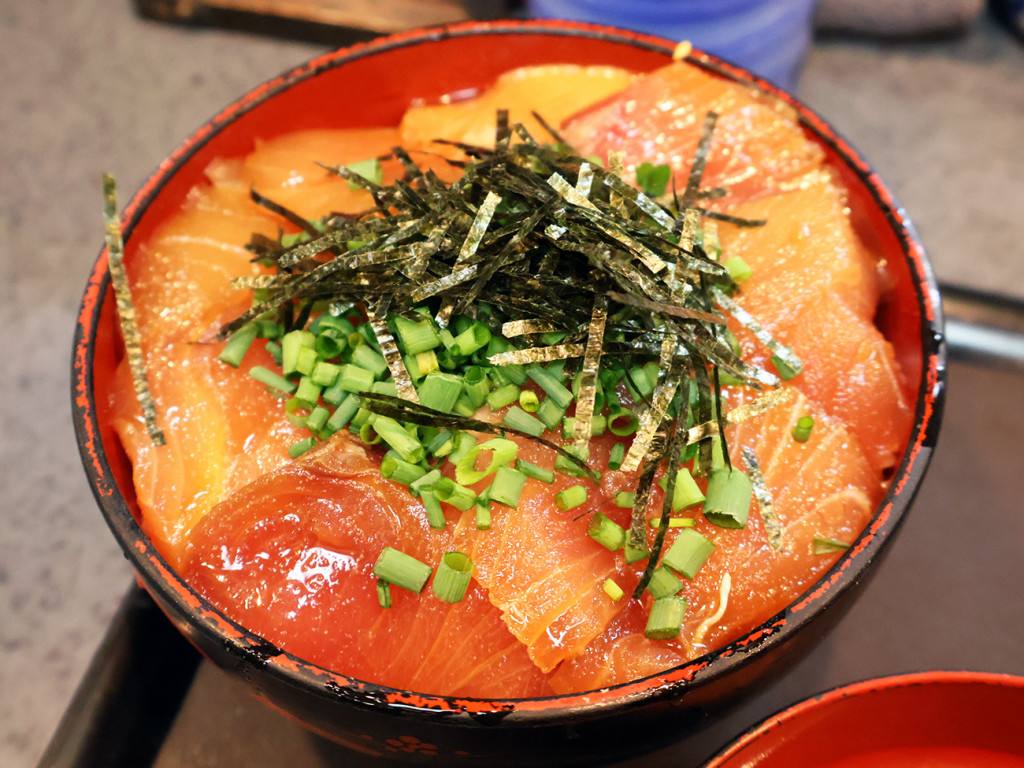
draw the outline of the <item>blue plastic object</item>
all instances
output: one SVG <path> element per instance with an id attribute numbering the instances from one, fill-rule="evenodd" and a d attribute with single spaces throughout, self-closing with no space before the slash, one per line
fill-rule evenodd
<path id="1" fill-rule="evenodd" d="M 604 24 L 638 31 L 677 41 L 688 40 L 696 47 L 746 68 L 788 90 L 794 86 L 811 39 L 814 0 L 528 0 L 527 7 L 530 15 L 539 18 L 560 18 Z"/>

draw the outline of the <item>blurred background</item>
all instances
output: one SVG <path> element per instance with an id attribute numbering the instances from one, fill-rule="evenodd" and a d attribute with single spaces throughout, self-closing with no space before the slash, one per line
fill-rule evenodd
<path id="1" fill-rule="evenodd" d="M 238 95 L 325 50 L 412 26 L 475 18 L 558 16 L 606 22 L 694 42 L 792 89 L 861 150 L 911 213 L 942 281 L 1024 297 L 1024 51 L 1015 0 L 986 3 L 982 0 L 690 0 L 530 0 L 135 0 L 0 0 L 0 326 L 3 330 L 0 405 L 0 763 L 10 768 L 36 765 L 131 580 L 130 571 L 95 507 L 81 469 L 70 420 L 69 385 L 71 337 L 82 288 L 102 241 L 100 174 L 116 174 L 125 200 L 158 162 L 204 121 Z M 1014 479 L 1024 474 L 1019 448 L 1002 459 Z"/>

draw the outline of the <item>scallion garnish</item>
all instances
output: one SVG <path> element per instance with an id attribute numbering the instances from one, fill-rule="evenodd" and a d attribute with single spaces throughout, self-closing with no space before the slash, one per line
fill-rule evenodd
<path id="1" fill-rule="evenodd" d="M 472 560 L 464 553 L 453 551 L 444 554 L 439 564 L 432 585 L 433 592 L 442 602 L 453 603 L 459 602 L 464 598 L 469 586 L 474 567 Z"/>
<path id="2" fill-rule="evenodd" d="M 432 570 L 430 566 L 405 553 L 390 547 L 384 547 L 373 568 L 373 573 L 378 579 L 418 594 L 422 591 L 430 577 Z"/>
<path id="3" fill-rule="evenodd" d="M 691 528 L 684 528 L 662 558 L 662 564 L 689 579 L 693 579 L 711 556 L 715 549 L 715 544 L 697 531 Z"/>
<path id="4" fill-rule="evenodd" d="M 595 513 L 592 518 L 587 531 L 589 536 L 603 546 L 611 551 L 617 551 L 624 546 L 626 538 L 626 530 L 606 516 L 600 513 Z"/>
<path id="5" fill-rule="evenodd" d="M 812 546 L 814 554 L 818 555 L 829 554 L 846 551 L 851 545 L 847 543 L 833 538 L 818 537 L 814 537 L 812 541 Z"/>
<path id="6" fill-rule="evenodd" d="M 792 438 L 798 442 L 806 442 L 810 439 L 815 422 L 812 416 L 803 416 L 798 419 L 792 431 Z"/>
<path id="7" fill-rule="evenodd" d="M 666 596 L 653 601 L 644 634 L 648 639 L 659 640 L 673 639 L 679 635 L 684 617 L 687 603 L 685 598 L 673 596 Z"/>
<path id="8" fill-rule="evenodd" d="M 564 512 L 577 507 L 586 502 L 587 498 L 587 492 L 583 485 L 576 485 L 565 489 L 555 494 L 555 502 L 557 507 Z"/>
<path id="9" fill-rule="evenodd" d="M 704 514 L 707 519 L 720 527 L 736 529 L 743 528 L 746 524 L 753 493 L 752 480 L 745 474 L 736 468 L 725 468 L 714 471 L 709 478 L 704 506 Z"/>

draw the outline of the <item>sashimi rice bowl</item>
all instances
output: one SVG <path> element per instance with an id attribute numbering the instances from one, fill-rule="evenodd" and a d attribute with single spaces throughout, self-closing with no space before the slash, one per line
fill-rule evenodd
<path id="1" fill-rule="evenodd" d="M 945 363 L 935 282 L 910 223 L 863 160 L 815 114 L 766 82 L 686 45 L 604 28 L 557 22 L 497 22 L 406 33 L 324 56 L 247 94 L 209 122 L 164 162 L 118 218 L 114 183 L 107 182 L 107 240 L 85 293 L 74 358 L 74 415 L 84 462 L 100 507 L 147 589 L 178 628 L 211 660 L 249 681 L 256 696 L 311 728 L 367 755 L 468 762 L 584 761 L 635 753 L 680 736 L 819 635 L 829 621 L 806 625 L 850 595 L 899 526 L 935 445 Z"/>

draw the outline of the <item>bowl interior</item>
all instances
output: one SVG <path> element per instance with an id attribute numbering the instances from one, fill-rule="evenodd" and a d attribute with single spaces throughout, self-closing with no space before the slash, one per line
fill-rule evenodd
<path id="1" fill-rule="evenodd" d="M 1020 729 L 1020 714 L 1024 709 L 1024 678 L 1006 675 L 959 672 L 930 672 L 873 680 L 840 688 L 793 706 L 753 729 L 709 764 L 710 768 L 791 768 L 920 765 L 1024 766 L 1024 729 Z"/>
<path id="2" fill-rule="evenodd" d="M 203 179 L 203 171 L 212 159 L 244 155 L 257 140 L 308 128 L 395 125 L 409 102 L 487 85 L 502 72 L 517 66 L 548 63 L 612 64 L 643 72 L 668 63 L 673 46 L 655 38 L 565 22 L 498 22 L 404 34 L 327 55 L 254 90 L 219 114 L 166 159 L 125 210 L 126 259 L 132 259 L 155 229 L 178 210 L 188 190 Z M 588 707 L 671 684 L 683 684 L 728 672 L 750 652 L 779 643 L 857 579 L 895 530 L 925 468 L 937 427 L 943 365 L 935 283 L 909 222 L 863 161 L 822 119 L 750 75 L 703 54 L 694 54 L 699 64 L 773 92 L 797 106 L 809 135 L 820 141 L 850 190 L 850 202 L 858 230 L 888 263 L 896 286 L 879 315 L 880 326 L 893 343 L 909 377 L 919 408 L 913 434 L 893 486 L 863 537 L 824 578 L 782 616 L 725 650 L 671 673 L 634 684 L 625 690 L 599 692 L 585 699 Z M 121 349 L 107 277 L 105 251 L 98 260 L 83 303 L 75 352 L 75 420 L 87 473 L 110 525 L 151 591 L 164 590 L 210 634 L 227 631 L 229 638 L 246 635 L 188 589 L 153 550 L 138 527 L 130 467 L 111 426 L 106 396 Z M 283 675 L 307 674 L 304 663 L 281 654 Z M 429 697 L 418 697 L 407 706 L 435 706 Z M 519 708 L 550 709 L 560 703 L 547 701 Z"/>

